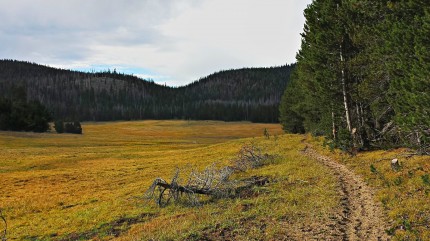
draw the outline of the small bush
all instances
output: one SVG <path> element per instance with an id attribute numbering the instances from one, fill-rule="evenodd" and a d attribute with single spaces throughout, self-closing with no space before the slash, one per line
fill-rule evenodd
<path id="1" fill-rule="evenodd" d="M 423 183 L 430 186 L 430 178 L 429 174 L 428 174 L 421 176 Z"/>
<path id="2" fill-rule="evenodd" d="M 377 173 L 378 172 L 374 165 L 372 163 L 370 166 L 370 171 L 373 173 Z"/>
<path id="3" fill-rule="evenodd" d="M 403 183 L 403 179 L 401 177 L 397 177 L 394 181 L 394 184 L 398 186 L 399 186 Z"/>
<path id="4" fill-rule="evenodd" d="M 71 122 L 69 123 L 65 123 L 64 129 L 66 133 L 81 134 L 82 134 L 82 130 L 81 125 L 78 121 L 76 121 L 72 123 Z"/>
<path id="5" fill-rule="evenodd" d="M 263 133 L 266 139 L 269 139 L 270 138 L 270 134 L 268 130 L 267 129 L 266 127 L 264 130 L 264 133 Z"/>
<path id="6" fill-rule="evenodd" d="M 82 128 L 80 122 L 76 121 L 72 122 L 68 122 L 64 123 L 63 121 L 57 121 L 54 123 L 54 127 L 57 133 L 67 133 L 78 134 L 82 134 Z"/>
<path id="7" fill-rule="evenodd" d="M 64 133 L 64 122 L 62 121 L 55 121 L 54 124 L 54 128 L 57 133 Z"/>

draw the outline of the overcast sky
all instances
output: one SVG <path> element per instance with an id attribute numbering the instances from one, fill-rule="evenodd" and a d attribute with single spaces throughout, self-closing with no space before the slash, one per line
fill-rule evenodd
<path id="1" fill-rule="evenodd" d="M 14 59 L 30 61 L 57 67 L 90 71 L 111 69 L 152 79 L 157 82 L 173 86 L 183 85 L 220 70 L 245 67 L 263 67 L 284 65 L 295 61 L 295 55 L 300 46 L 300 36 L 304 23 L 303 10 L 312 0 L 120 0 L 0 0 L 0 59 Z"/>

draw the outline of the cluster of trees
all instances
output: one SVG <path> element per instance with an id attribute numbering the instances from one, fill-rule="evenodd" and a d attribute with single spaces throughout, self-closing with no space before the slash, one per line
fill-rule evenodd
<path id="1" fill-rule="evenodd" d="M 418 0 L 399 1 L 395 0 L 316 0 L 305 9 L 306 22 L 302 36 L 301 49 L 297 55 L 297 66 L 282 98 L 280 109 L 280 121 L 286 131 L 296 133 L 310 132 L 317 135 L 325 135 L 333 145 L 350 150 L 391 147 L 408 145 L 425 151 L 429 147 L 430 133 L 430 5 L 424 1 Z"/>
<path id="2" fill-rule="evenodd" d="M 82 129 L 81 125 L 79 121 L 70 122 L 66 122 L 59 120 L 60 121 L 55 121 L 54 125 L 54 129 L 55 129 L 57 133 L 67 133 L 78 134 L 82 134 Z"/>
<path id="3" fill-rule="evenodd" d="M 25 89 L 28 100 L 37 100 L 44 104 L 52 112 L 55 119 L 90 121 L 126 120 L 137 119 L 207 119 L 231 121 L 247 120 L 257 122 L 277 122 L 279 117 L 278 107 L 284 89 L 289 80 L 290 73 L 294 66 L 288 66 L 265 68 L 251 68 L 236 70 L 221 71 L 186 86 L 176 88 L 159 85 L 151 81 L 146 81 L 134 76 L 109 71 L 97 73 L 87 73 L 53 68 L 26 62 L 10 60 L 0 60 L 0 95 L 13 98 L 15 95 L 11 90 L 21 87 Z"/>
<path id="4" fill-rule="evenodd" d="M 25 131 L 44 132 L 50 129 L 49 123 L 52 119 L 50 114 L 48 110 L 38 101 L 34 101 L 26 102 L 25 100 L 15 99 L 10 99 L 0 98 L 0 130 L 15 131 Z"/>

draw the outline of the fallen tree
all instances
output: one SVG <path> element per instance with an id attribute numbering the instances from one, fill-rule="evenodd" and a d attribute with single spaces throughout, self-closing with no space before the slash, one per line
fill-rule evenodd
<path id="1" fill-rule="evenodd" d="M 177 202 L 184 198 L 190 205 L 195 206 L 200 205 L 198 195 L 204 195 L 217 198 L 234 197 L 243 191 L 255 186 L 259 186 L 264 185 L 271 181 L 266 177 L 255 177 L 239 180 L 230 180 L 231 174 L 239 172 L 244 172 L 250 169 L 261 166 L 273 160 L 273 156 L 266 154 L 262 154 L 261 149 L 251 144 L 242 146 L 239 152 L 237 158 L 231 161 L 229 166 L 218 168 L 215 163 L 205 168 L 202 172 L 193 169 L 188 173 L 185 183 L 181 177 L 181 173 L 187 172 L 177 168 L 170 182 L 170 183 L 161 178 L 156 178 L 145 194 L 144 199 L 155 200 L 156 204 L 160 206 L 165 206 L 173 200 Z"/>

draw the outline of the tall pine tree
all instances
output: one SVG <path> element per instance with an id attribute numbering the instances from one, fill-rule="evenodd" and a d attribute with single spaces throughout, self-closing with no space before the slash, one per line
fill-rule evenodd
<path id="1" fill-rule="evenodd" d="M 424 150 L 429 148 L 430 124 L 430 54 L 430 12 L 428 4 L 420 0 L 397 1 L 379 0 L 315 0 L 305 11 L 306 22 L 302 36 L 302 45 L 297 57 L 297 68 L 283 96 L 280 108 L 280 120 L 285 130 L 292 132 L 301 132 L 303 128 L 307 132 L 325 135 L 335 145 L 349 150 L 410 145 Z"/>

